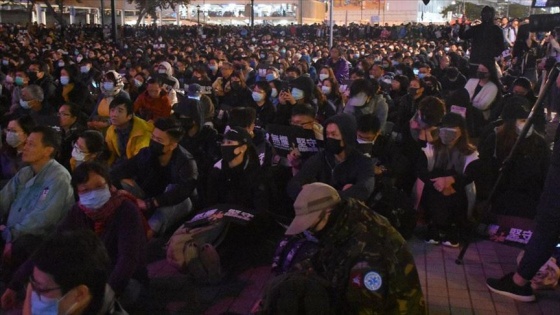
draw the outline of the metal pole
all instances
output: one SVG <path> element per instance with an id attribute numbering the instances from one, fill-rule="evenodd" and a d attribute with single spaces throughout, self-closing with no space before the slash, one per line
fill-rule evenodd
<path id="1" fill-rule="evenodd" d="M 254 27 L 254 18 L 255 14 L 254 9 L 254 0 L 251 0 L 251 27 Z"/>
<path id="2" fill-rule="evenodd" d="M 334 8 L 333 4 L 333 0 L 330 0 L 329 9 L 330 27 L 329 47 L 330 48 L 334 47 L 333 46 L 333 31 L 334 27 L 333 14 Z"/>
<path id="3" fill-rule="evenodd" d="M 102 0 L 100 1 L 100 5 L 101 11 L 100 9 L 101 20 L 101 24 L 103 27 L 105 23 L 104 12 L 105 14 L 104 7 L 104 0 Z"/>
<path id="4" fill-rule="evenodd" d="M 115 0 L 111 0 L 111 8 L 112 26 L 111 32 L 113 43 L 116 44 L 117 42 L 117 32 L 116 19 L 116 15 Z"/>

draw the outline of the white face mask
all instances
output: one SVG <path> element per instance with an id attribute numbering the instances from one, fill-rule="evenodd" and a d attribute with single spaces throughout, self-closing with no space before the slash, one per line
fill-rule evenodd
<path id="1" fill-rule="evenodd" d="M 320 73 L 319 78 L 321 82 L 330 77 L 329 76 L 328 74 L 321 74 Z"/>
<path id="2" fill-rule="evenodd" d="M 296 88 L 292 88 L 291 93 L 292 96 L 296 101 L 304 98 L 304 92 L 301 90 Z"/>
<path id="3" fill-rule="evenodd" d="M 322 93 L 326 95 L 330 94 L 331 92 L 331 87 L 326 86 L 322 86 L 321 89 Z"/>
<path id="4" fill-rule="evenodd" d="M 111 193 L 107 184 L 104 188 L 93 190 L 79 195 L 79 200 L 80 204 L 87 208 L 92 210 L 96 210 L 102 207 L 111 197 Z"/>
<path id="5" fill-rule="evenodd" d="M 85 65 L 80 67 L 80 72 L 83 73 L 88 73 L 90 69 L 89 66 Z"/>
<path id="6" fill-rule="evenodd" d="M 158 72 L 160 74 L 166 74 L 166 70 L 164 69 L 159 69 Z"/>
<path id="7" fill-rule="evenodd" d="M 21 98 L 19 102 L 21 107 L 25 109 L 29 109 L 31 108 L 28 101 L 25 101 L 22 99 Z"/>
<path id="8" fill-rule="evenodd" d="M 6 143 L 13 148 L 15 148 L 19 146 L 22 142 L 22 141 L 17 132 L 9 131 L 6 134 Z"/>
<path id="9" fill-rule="evenodd" d="M 271 91 L 271 97 L 275 98 L 276 97 L 278 96 L 278 90 L 275 88 L 274 87 Z"/>
<path id="10" fill-rule="evenodd" d="M 80 149 L 76 146 L 75 145 L 71 154 L 74 159 L 78 162 L 82 162 L 85 161 L 86 154 L 79 150 Z"/>

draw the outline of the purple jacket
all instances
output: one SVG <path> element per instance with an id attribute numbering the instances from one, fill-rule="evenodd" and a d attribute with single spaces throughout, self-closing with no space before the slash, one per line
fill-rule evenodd
<path id="1" fill-rule="evenodd" d="M 332 68 L 336 78 L 339 83 L 341 83 L 345 80 L 349 80 L 349 64 L 346 59 L 342 58 L 341 58 L 336 62 L 329 58 L 327 64 Z"/>

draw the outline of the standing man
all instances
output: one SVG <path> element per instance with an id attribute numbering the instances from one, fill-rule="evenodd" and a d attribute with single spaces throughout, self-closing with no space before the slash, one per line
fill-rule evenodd
<path id="1" fill-rule="evenodd" d="M 335 188 L 322 183 L 313 183 L 303 187 L 294 204 L 296 216 L 286 231 L 286 235 L 295 235 L 307 231 L 318 239 L 319 250 L 310 260 L 301 264 L 329 281 L 334 298 L 334 305 L 337 314 L 427 314 L 426 306 L 414 260 L 403 238 L 389 223 L 386 219 L 356 200 L 342 198 Z"/>

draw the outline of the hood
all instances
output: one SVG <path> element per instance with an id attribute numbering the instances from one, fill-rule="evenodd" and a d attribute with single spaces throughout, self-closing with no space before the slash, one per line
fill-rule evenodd
<path id="1" fill-rule="evenodd" d="M 170 76 L 174 75 L 173 74 L 173 70 L 171 64 L 165 61 L 164 61 L 159 64 L 159 65 L 164 66 L 166 70 L 166 74 Z"/>
<path id="2" fill-rule="evenodd" d="M 326 133 L 327 128 L 328 124 L 333 123 L 337 125 L 340 131 L 345 144 L 345 150 L 347 154 L 356 147 L 357 143 L 357 123 L 355 118 L 353 115 L 342 113 L 343 114 L 338 114 L 331 117 L 325 121 L 323 134 L 325 139 L 327 138 Z"/>

